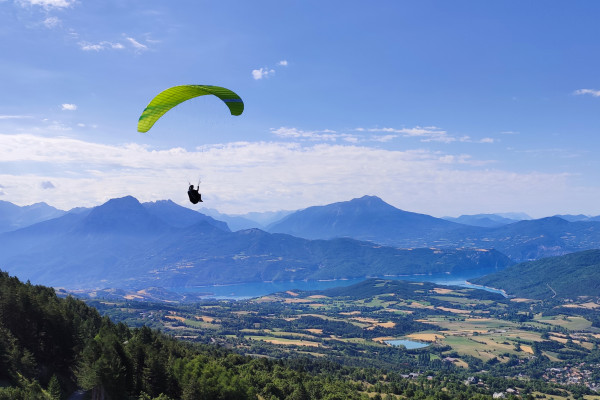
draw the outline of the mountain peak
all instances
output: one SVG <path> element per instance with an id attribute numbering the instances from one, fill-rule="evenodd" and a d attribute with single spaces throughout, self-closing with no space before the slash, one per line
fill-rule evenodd
<path id="1" fill-rule="evenodd" d="M 167 225 L 149 213 L 135 197 L 131 196 L 124 196 L 126 197 L 112 199 L 101 205 L 94 208 L 84 220 L 82 224 L 83 231 L 98 233 L 125 233 L 142 232 L 150 234 L 166 229 Z"/>
<path id="2" fill-rule="evenodd" d="M 142 203 L 142 206 L 152 215 L 158 218 L 171 226 L 182 228 L 191 226 L 203 222 L 205 222 L 224 231 L 230 231 L 230 230 L 226 223 L 216 220 L 211 217 L 186 207 L 180 205 L 170 200 L 158 200 L 160 201 Z"/>
<path id="3" fill-rule="evenodd" d="M 454 223 L 422 214 L 408 212 L 399 209 L 387 203 L 375 196 L 365 196 L 348 201 L 312 207 L 291 214 L 278 222 L 268 227 L 268 231 L 275 233 L 285 233 L 310 239 L 327 239 L 337 237 L 352 237 L 362 240 L 377 241 L 385 243 L 390 238 L 410 234 L 422 235 L 443 227 L 451 228 L 459 225 Z"/>

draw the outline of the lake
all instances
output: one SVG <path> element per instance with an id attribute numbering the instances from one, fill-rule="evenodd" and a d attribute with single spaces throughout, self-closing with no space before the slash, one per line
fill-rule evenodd
<path id="1" fill-rule="evenodd" d="M 407 350 L 423 348 L 429 346 L 429 344 L 414 341 L 402 339 L 403 340 L 389 340 L 384 342 L 393 346 L 404 346 Z"/>
<path id="2" fill-rule="evenodd" d="M 322 290 L 335 287 L 348 286 L 361 282 L 367 279 L 367 277 L 342 280 L 304 281 L 260 282 L 256 282 L 225 285 L 216 285 L 189 287 L 168 288 L 169 290 L 181 293 L 206 293 L 206 298 L 225 299 L 230 299 L 239 300 L 263 296 L 273 293 L 291 290 Z M 501 294 L 506 297 L 503 291 L 496 289 L 472 285 L 466 282 L 467 280 L 497 271 L 490 270 L 477 273 L 445 274 L 418 275 L 396 276 L 383 276 L 378 278 L 393 280 L 403 280 L 425 282 L 431 282 L 442 285 L 449 286 L 460 286 L 480 289 Z"/>

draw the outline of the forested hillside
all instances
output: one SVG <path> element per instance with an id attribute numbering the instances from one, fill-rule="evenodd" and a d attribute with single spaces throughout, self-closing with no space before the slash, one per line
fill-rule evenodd
<path id="1" fill-rule="evenodd" d="M 131 330 L 123 324 L 114 324 L 107 318 L 102 318 L 96 310 L 73 298 L 59 299 L 51 288 L 22 283 L 2 272 L 0 276 L 0 399 L 22 400 L 41 399 L 62 399 L 80 387 L 92 393 L 94 399 L 256 399 L 259 394 L 263 398 L 335 398 L 344 399 L 361 398 L 355 386 L 319 373 L 310 373 L 298 368 L 293 369 L 281 362 L 249 358 L 212 346 L 193 345 L 179 341 L 145 327 Z"/>
<path id="2" fill-rule="evenodd" d="M 518 264 L 499 272 L 471 280 L 473 283 L 503 289 L 509 294 L 517 296 L 538 299 L 561 298 L 576 298 L 580 296 L 597 296 L 600 283 L 600 250 L 588 250 L 585 251 Z"/>

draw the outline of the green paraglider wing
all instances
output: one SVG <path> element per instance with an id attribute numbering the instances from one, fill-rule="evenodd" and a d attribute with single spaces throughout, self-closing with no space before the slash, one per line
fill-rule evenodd
<path id="1" fill-rule="evenodd" d="M 206 95 L 212 95 L 216 96 L 224 102 L 229 107 L 231 114 L 236 116 L 241 115 L 244 109 L 244 105 L 242 100 L 237 94 L 232 91 L 222 87 L 206 85 L 182 85 L 169 88 L 160 93 L 150 102 L 141 115 L 139 119 L 137 128 L 138 132 L 147 132 L 159 118 L 172 108 L 183 102 L 195 97 Z"/>

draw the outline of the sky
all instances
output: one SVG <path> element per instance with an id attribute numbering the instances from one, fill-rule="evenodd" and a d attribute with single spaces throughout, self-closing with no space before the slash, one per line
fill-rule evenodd
<path id="1" fill-rule="evenodd" d="M 0 200 L 23 206 L 43 201 L 60 209 L 97 206 L 112 198 L 132 195 L 142 202 L 168 199 L 201 212 L 204 206 L 227 214 L 300 209 L 374 194 L 399 209 L 441 217 L 483 213 L 524 212 L 535 218 L 559 214 L 600 215 L 600 23 L 600 2 L 439 0 L 320 1 L 314 0 L 161 1 L 157 0 L 0 0 Z M 212 95 L 193 99 L 167 112 L 147 134 L 136 131 L 138 117 L 153 97 L 165 88 L 183 84 L 206 84 L 227 87 L 242 96 L 246 108 L 241 116 L 231 116 L 226 106 Z M 195 207 L 187 199 L 187 184 L 199 182 L 204 203 Z"/>

